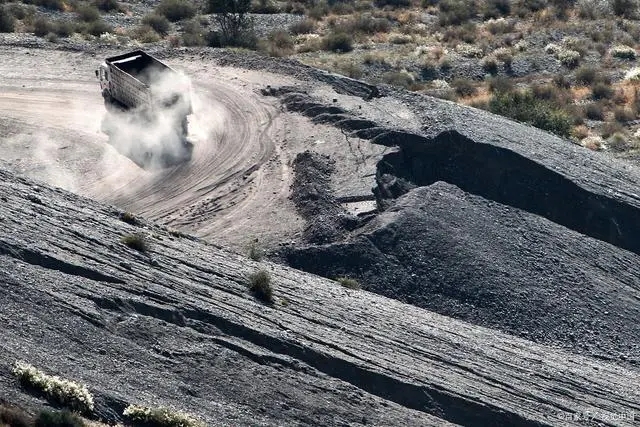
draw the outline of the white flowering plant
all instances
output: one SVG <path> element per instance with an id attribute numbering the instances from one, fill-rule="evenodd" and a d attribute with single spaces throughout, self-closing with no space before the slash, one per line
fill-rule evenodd
<path id="1" fill-rule="evenodd" d="M 36 390 L 42 393 L 51 401 L 66 407 L 72 410 L 87 414 L 91 413 L 94 408 L 94 404 L 93 397 L 86 386 L 69 380 L 63 379 L 57 376 L 48 375 L 31 365 L 23 362 L 16 362 L 13 367 L 13 372 L 23 386 Z"/>
<path id="2" fill-rule="evenodd" d="M 123 415 L 135 425 L 142 425 L 162 427 L 205 427 L 205 424 L 199 420 L 183 412 L 161 407 L 157 408 L 153 408 L 131 404 L 124 410 Z"/>

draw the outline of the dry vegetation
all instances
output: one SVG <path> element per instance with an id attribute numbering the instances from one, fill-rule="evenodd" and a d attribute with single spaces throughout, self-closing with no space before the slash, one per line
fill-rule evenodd
<path id="1" fill-rule="evenodd" d="M 200 2 L 184 0 L 161 0 L 153 9 L 141 14 L 137 26 L 129 28 L 113 27 L 108 17 L 130 13 L 134 3 L 111 0 L 28 0 L 20 2 L 0 0 L 0 32 L 28 32 L 56 43 L 60 38 L 78 37 L 127 46 L 133 43 L 163 43 L 169 46 L 235 46 L 256 50 L 270 56 L 295 57 L 305 63 L 353 77 L 400 87 L 484 109 L 532 124 L 597 150 L 634 151 L 639 149 L 640 126 L 636 122 L 640 113 L 640 67 L 635 66 L 640 39 L 640 0 L 211 0 Z M 286 28 L 279 28 L 264 37 L 257 37 L 250 14 L 288 13 L 298 15 L 300 20 Z M 54 19 L 48 11 L 64 11 L 65 19 L 58 13 Z"/>

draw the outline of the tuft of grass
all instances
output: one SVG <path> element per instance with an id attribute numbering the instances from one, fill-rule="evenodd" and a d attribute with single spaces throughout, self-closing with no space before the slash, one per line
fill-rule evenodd
<path id="1" fill-rule="evenodd" d="M 22 410 L 18 408 L 7 406 L 3 404 L 0 407 L 0 426 L 17 427 L 31 427 L 33 423 L 31 416 Z"/>
<path id="2" fill-rule="evenodd" d="M 313 20 L 309 19 L 304 19 L 289 26 L 289 32 L 294 35 L 303 34 L 310 34 L 314 32 L 316 28 L 316 24 Z"/>
<path id="3" fill-rule="evenodd" d="M 261 270 L 254 273 L 250 274 L 248 278 L 249 282 L 249 289 L 254 295 L 258 299 L 264 302 L 271 304 L 274 302 L 273 294 L 273 290 L 271 284 L 271 277 L 268 272 L 264 270 Z"/>
<path id="4" fill-rule="evenodd" d="M 474 95 L 477 93 L 477 89 L 473 81 L 466 79 L 459 78 L 452 81 L 452 85 L 455 89 L 456 95 L 463 97 L 469 97 Z"/>
<path id="5" fill-rule="evenodd" d="M 34 427 L 85 427 L 86 425 L 83 419 L 71 412 L 67 411 L 58 411 L 42 410 L 35 420 Z"/>
<path id="6" fill-rule="evenodd" d="M 249 245 L 248 250 L 248 254 L 247 254 L 250 259 L 254 261 L 260 261 L 263 259 L 264 255 L 264 250 L 254 241 Z"/>
<path id="7" fill-rule="evenodd" d="M 133 213 L 127 211 L 125 212 L 120 213 L 119 218 L 122 221 L 129 224 L 134 225 L 138 225 L 139 223 L 138 219 L 137 219 Z"/>
<path id="8" fill-rule="evenodd" d="M 18 379 L 23 387 L 30 389 L 43 394 L 53 403 L 58 404 L 72 410 L 88 414 L 92 412 L 94 407 L 93 397 L 85 386 L 78 383 L 55 376 L 48 375 L 31 365 L 21 362 L 17 362 L 13 367 L 12 372 Z"/>
<path id="9" fill-rule="evenodd" d="M 334 280 L 337 282 L 342 286 L 349 289 L 357 290 L 361 289 L 361 287 L 360 283 L 356 280 L 351 278 L 345 277 L 339 277 Z"/>
<path id="10" fill-rule="evenodd" d="M 144 253 L 148 251 L 149 247 L 147 240 L 144 234 L 140 233 L 130 234 L 122 237 L 121 242 L 127 246 L 133 249 Z"/>
<path id="11" fill-rule="evenodd" d="M 124 410 L 123 414 L 133 426 L 150 427 L 205 427 L 204 423 L 192 416 L 183 412 L 161 407 L 157 408 L 153 408 L 136 405 L 130 405 Z"/>

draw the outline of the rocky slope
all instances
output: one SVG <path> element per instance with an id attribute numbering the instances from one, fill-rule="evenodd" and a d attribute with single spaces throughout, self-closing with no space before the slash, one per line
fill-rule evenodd
<path id="1" fill-rule="evenodd" d="M 96 397 L 96 415 L 115 422 L 127 403 L 167 405 L 198 415 L 210 425 L 509 425 L 581 425 L 587 412 L 607 425 L 632 425 L 630 418 L 612 420 L 613 415 L 640 411 L 640 384 L 637 371 L 544 346 L 449 318 L 364 291 L 348 290 L 331 281 L 265 262 L 259 263 L 142 221 L 133 226 L 120 220 L 118 210 L 2 171 L 0 175 L 0 279 L 2 283 L 0 359 L 0 395 L 29 409 L 44 404 L 20 389 L 9 368 L 17 360 L 25 360 L 48 372 L 85 383 Z M 256 301 L 246 289 L 246 274 L 264 268 L 272 274 L 276 302 L 272 307 Z M 121 244 L 121 236 L 137 232 L 146 233 L 151 248 L 144 254 Z"/>

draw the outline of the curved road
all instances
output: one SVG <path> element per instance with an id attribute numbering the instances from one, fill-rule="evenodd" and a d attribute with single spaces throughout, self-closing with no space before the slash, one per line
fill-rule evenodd
<path id="1" fill-rule="evenodd" d="M 255 90 L 264 80 L 246 71 L 223 69 L 200 63 L 168 61 L 173 65 L 184 70 L 191 77 L 194 89 L 194 113 L 190 118 L 190 139 L 195 143 L 192 161 L 166 169 L 151 171 L 142 169 L 116 151 L 99 129 L 105 111 L 93 71 L 101 59 L 88 54 L 3 47 L 0 51 L 0 131 L 0 162 L 25 174 L 142 215 L 149 219 L 205 237 L 215 237 L 225 243 L 245 244 L 279 219 L 285 235 L 294 232 L 297 218 L 287 199 L 290 180 L 287 151 L 285 147 L 288 124 L 274 99 L 261 97 Z M 241 73 L 249 73 L 244 80 Z"/>

